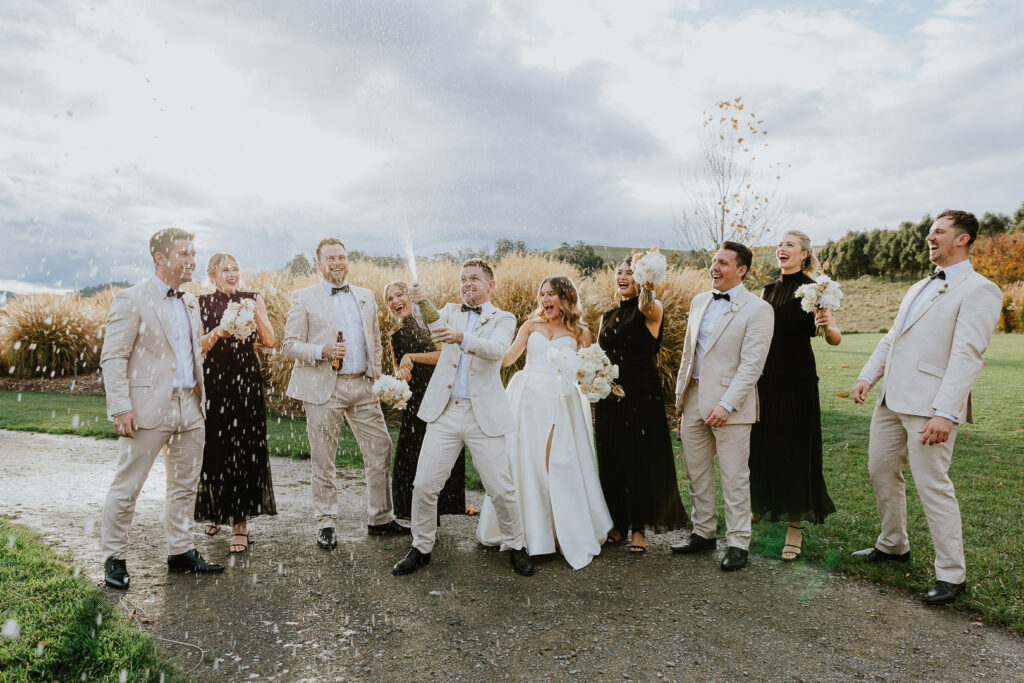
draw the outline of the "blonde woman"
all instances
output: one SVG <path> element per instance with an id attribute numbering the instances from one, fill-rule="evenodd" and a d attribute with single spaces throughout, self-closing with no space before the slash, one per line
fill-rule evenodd
<path id="1" fill-rule="evenodd" d="M 819 266 L 808 236 L 804 232 L 790 231 L 782 235 L 776 251 L 777 261 L 782 272 L 780 279 L 767 285 L 762 296 L 774 309 L 774 331 L 768 356 L 758 385 L 760 418 L 752 427 L 749 462 L 752 511 L 756 519 L 786 520 L 789 526 L 781 558 L 792 561 L 801 553 L 803 537 L 802 521 L 822 523 L 835 509 L 827 491 L 822 472 L 822 443 L 816 367 L 810 340 L 820 331 L 829 345 L 839 345 L 842 336 L 829 309 L 822 309 L 813 314 L 802 310 L 795 291 L 802 285 L 813 282 Z"/>
<path id="2" fill-rule="evenodd" d="M 247 521 L 255 516 L 276 514 L 267 444 L 265 404 L 260 366 L 255 347 L 257 341 L 270 348 L 276 343 L 263 298 L 259 293 L 239 291 L 240 269 L 237 260 L 228 253 L 215 253 L 208 261 L 207 272 L 216 289 L 214 293 L 199 297 L 202 331 L 203 370 L 207 401 L 206 439 L 195 507 L 195 520 L 206 521 L 206 535 L 216 535 L 222 524 L 233 524 L 229 553 L 245 552 L 249 544 Z M 244 338 L 234 336 L 220 324 L 230 303 L 252 301 L 255 314 L 251 330 Z"/>
<path id="3" fill-rule="evenodd" d="M 538 309 L 521 327 L 516 338 L 503 359 L 503 367 L 513 365 L 525 351 L 527 355 L 527 365 L 511 379 L 507 391 L 516 421 L 517 430 L 512 440 L 510 460 L 513 479 L 517 490 L 528 552 L 534 556 L 554 553 L 558 549 L 574 570 L 585 566 L 598 554 L 613 524 L 603 497 L 596 467 L 589 404 L 571 379 L 557 372 L 557 365 L 549 356 L 549 350 L 574 352 L 591 344 L 591 333 L 583 323 L 577 290 L 569 277 L 556 276 L 545 279 L 538 290 Z M 498 545 L 500 537 L 495 511 L 489 499 L 484 499 L 477 536 L 484 545 Z"/>

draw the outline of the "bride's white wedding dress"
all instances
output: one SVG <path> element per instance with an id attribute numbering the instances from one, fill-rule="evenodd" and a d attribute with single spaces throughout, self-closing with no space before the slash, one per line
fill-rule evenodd
<path id="1" fill-rule="evenodd" d="M 547 355 L 550 349 L 576 351 L 577 341 L 568 335 L 551 340 L 535 330 L 527 339 L 527 362 L 525 368 L 513 376 L 506 390 L 516 421 L 517 432 L 510 436 L 510 464 L 520 506 L 527 548 L 531 556 L 555 553 L 557 545 L 566 560 L 575 570 L 585 566 L 598 554 L 613 524 L 602 491 L 596 467 L 590 406 L 571 379 L 561 375 Z M 477 533 L 478 540 L 485 545 L 499 545 L 500 537 L 495 511 L 489 497 L 484 498 Z M 550 437 L 550 458 L 546 456 Z"/>

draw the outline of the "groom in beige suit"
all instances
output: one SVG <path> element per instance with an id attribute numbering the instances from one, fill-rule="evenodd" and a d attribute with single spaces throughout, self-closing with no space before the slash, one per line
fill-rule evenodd
<path id="1" fill-rule="evenodd" d="M 368 500 L 368 535 L 409 534 L 409 528 L 396 522 L 393 513 L 389 478 L 392 442 L 378 400 L 371 391 L 372 382 L 381 375 L 382 349 L 376 303 L 372 291 L 348 283 L 347 251 L 340 240 L 330 237 L 319 241 L 316 250 L 316 264 L 323 281 L 293 293 L 281 349 L 284 356 L 295 361 L 286 395 L 304 403 L 311 454 L 313 511 L 318 528 L 317 545 L 330 550 L 338 545 L 335 531 L 338 515 L 335 458 L 339 435 L 345 419 L 349 422 L 363 456 Z"/>
<path id="2" fill-rule="evenodd" d="M 855 402 L 863 404 L 871 387 L 885 377 L 871 421 L 868 463 L 882 528 L 874 546 L 854 553 L 869 562 L 892 561 L 907 562 L 910 548 L 906 525 L 906 494 L 902 470 L 909 463 L 927 520 L 935 551 L 936 584 L 923 596 L 926 603 L 938 605 L 953 602 L 966 587 L 966 569 L 960 512 L 954 488 L 948 475 L 958 424 L 973 421 L 971 391 L 1000 313 L 1003 298 L 1000 288 L 974 270 L 969 259 L 970 245 L 975 241 L 979 227 L 976 217 L 965 211 L 947 210 L 938 215 L 926 237 L 931 262 L 937 267 L 933 274 L 912 286 L 902 301 L 893 326 L 866 363 L 851 393 Z"/>
<path id="3" fill-rule="evenodd" d="M 460 289 L 464 304 L 449 303 L 440 312 L 439 320 L 431 324 L 432 337 L 443 344 L 440 356 L 423 398 L 418 417 L 427 423 L 415 477 L 412 505 L 412 547 L 407 555 L 392 568 L 393 575 L 409 574 L 428 564 L 436 538 L 438 497 L 464 445 L 469 447 L 476 468 L 495 508 L 503 548 L 508 548 L 513 571 L 528 576 L 533 573 L 532 563 L 525 547 L 525 539 L 509 461 L 508 437 L 515 428 L 511 407 L 500 378 L 501 362 L 512 342 L 516 325 L 515 317 L 489 303 L 496 284 L 491 266 L 481 259 L 469 259 L 461 265 Z M 414 296 L 421 298 L 418 288 Z"/>
<path id="4" fill-rule="evenodd" d="M 714 256 L 710 270 L 713 291 L 696 295 L 691 303 L 681 365 L 677 375 L 676 410 L 681 411 L 680 428 L 692 507 L 693 531 L 688 540 L 672 546 L 672 552 L 685 554 L 714 549 L 717 532 L 717 513 L 714 485 L 714 460 L 717 452 L 725 506 L 727 550 L 720 566 L 727 571 L 741 569 L 746 565 L 751 532 L 751 511 L 748 462 L 751 426 L 758 418 L 758 400 L 756 384 L 766 360 L 773 332 L 774 314 L 770 305 L 747 291 L 741 282 L 752 262 L 752 251 L 743 244 L 725 241 Z"/>
<path id="5" fill-rule="evenodd" d="M 201 324 L 196 297 L 181 290 L 181 285 L 191 281 L 196 264 L 192 233 L 171 227 L 154 233 L 148 244 L 155 274 L 142 283 L 118 292 L 111 303 L 100 360 L 106 395 L 108 413 L 119 436 L 119 462 L 103 508 L 101 548 L 105 556 L 105 584 L 124 590 L 130 585 L 125 558 L 137 497 L 158 454 L 165 447 L 166 487 L 165 526 L 168 548 L 168 566 L 171 571 L 221 572 L 224 566 L 206 563 L 195 548 L 192 533 L 196 489 L 201 470 L 205 432 L 205 398 L 199 335 Z"/>

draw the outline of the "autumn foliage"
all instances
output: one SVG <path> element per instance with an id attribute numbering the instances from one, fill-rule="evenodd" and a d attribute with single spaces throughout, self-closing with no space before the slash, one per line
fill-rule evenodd
<path id="1" fill-rule="evenodd" d="M 1024 280 L 1024 232 L 1009 232 L 982 238 L 972 247 L 971 260 L 975 269 L 998 284 L 1003 285 L 1018 281 Z"/>

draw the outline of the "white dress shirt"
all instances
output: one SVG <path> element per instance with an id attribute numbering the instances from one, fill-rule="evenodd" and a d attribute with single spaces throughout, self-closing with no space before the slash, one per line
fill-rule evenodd
<path id="1" fill-rule="evenodd" d="M 469 355 L 466 351 L 469 341 L 472 337 L 471 331 L 474 330 L 480 314 L 470 311 L 467 314 L 467 322 L 463 336 L 463 340 L 460 346 L 462 352 L 458 365 L 452 392 L 452 398 L 457 399 L 470 399 L 469 368 L 470 359 Z"/>
<path id="2" fill-rule="evenodd" d="M 936 268 L 937 272 L 945 272 L 945 279 L 933 278 L 921 289 L 910 304 L 906 315 L 902 320 L 900 329 L 895 331 L 897 335 L 901 334 L 919 306 L 932 297 L 953 278 L 963 270 L 974 270 L 969 258 L 945 268 Z M 936 409 L 934 415 L 948 419 L 954 422 L 958 422 L 953 415 Z M 870 384 L 870 378 L 859 376 L 857 381 L 864 380 Z"/>
<path id="3" fill-rule="evenodd" d="M 367 368 L 365 335 L 361 313 L 353 291 L 341 291 L 330 296 L 338 328 L 343 334 L 346 352 L 339 370 L 339 374 L 363 374 Z M 327 289 L 329 294 L 336 285 L 323 280 L 323 284 Z M 322 346 L 318 353 L 318 359 L 324 359 Z M 342 286 L 348 285 L 346 281 Z"/>
<path id="4" fill-rule="evenodd" d="M 183 299 L 173 296 L 167 296 L 167 291 L 173 289 L 154 274 L 152 280 L 164 297 L 163 301 L 171 327 L 175 354 L 176 358 L 175 369 L 174 388 L 193 388 L 196 383 L 193 357 L 192 334 L 191 323 Z"/>
<path id="5" fill-rule="evenodd" d="M 698 333 L 692 378 L 699 380 L 701 363 L 715 329 L 743 289 L 742 282 L 724 293 L 729 295 L 730 299 L 712 299 L 703 315 Z M 724 401 L 718 403 L 731 413 L 734 408 Z"/>

